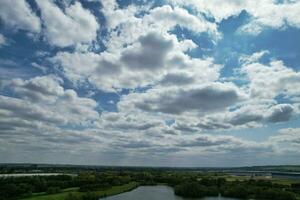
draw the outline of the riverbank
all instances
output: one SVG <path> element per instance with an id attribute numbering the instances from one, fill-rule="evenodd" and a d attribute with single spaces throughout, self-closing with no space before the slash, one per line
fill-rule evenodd
<path id="1" fill-rule="evenodd" d="M 55 194 L 42 194 L 34 195 L 34 196 L 22 199 L 23 200 L 54 200 L 52 199 L 59 200 L 64 200 L 71 194 L 80 196 L 85 194 L 85 192 L 80 192 L 79 193 L 78 188 L 68 188 L 70 189 L 66 189 L 59 193 Z M 111 196 L 126 192 L 130 191 L 138 187 L 140 185 L 136 182 L 132 182 L 121 186 L 114 186 L 108 189 L 99 191 L 94 191 L 93 194 L 97 195 L 99 198 Z"/>
<path id="2" fill-rule="evenodd" d="M 76 196 L 80 196 L 86 194 L 86 193 L 77 191 L 80 188 L 67 188 L 69 189 L 62 190 L 62 192 L 55 194 L 50 194 L 40 193 L 28 198 L 22 199 L 23 200 L 54 200 L 52 199 L 59 200 L 64 200 L 71 194 Z M 106 190 L 96 191 L 92 193 L 100 198 L 108 197 L 112 197 L 116 195 L 118 195 L 135 190 L 135 189 L 139 188 L 140 184 L 136 182 L 131 182 L 131 183 L 120 186 L 114 186 Z M 156 184 L 151 186 L 167 186 L 171 188 L 173 192 L 174 188 L 169 186 L 166 184 L 160 183 L 162 184 Z M 300 200 L 300 196 L 298 194 L 296 199 Z M 213 197 L 208 198 L 212 200 Z M 224 197 L 224 199 L 230 199 L 225 197 Z"/>

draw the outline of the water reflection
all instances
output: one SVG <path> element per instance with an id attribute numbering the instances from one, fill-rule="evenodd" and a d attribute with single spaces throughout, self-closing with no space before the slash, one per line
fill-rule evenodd
<path id="1" fill-rule="evenodd" d="M 114 196 L 113 196 L 101 199 L 104 200 L 236 200 L 238 199 L 219 197 L 208 197 L 204 198 L 194 199 L 183 198 L 175 195 L 172 188 L 167 186 L 142 186 L 132 191 L 121 194 Z"/>

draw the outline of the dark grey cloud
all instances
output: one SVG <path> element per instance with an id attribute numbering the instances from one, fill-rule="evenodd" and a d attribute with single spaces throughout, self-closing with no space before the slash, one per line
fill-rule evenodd
<path id="1" fill-rule="evenodd" d="M 100 142 L 102 141 L 97 138 L 89 136 L 91 135 L 85 134 L 81 134 L 83 135 L 77 134 L 71 134 L 67 133 L 70 135 L 57 135 L 49 136 L 49 135 L 45 138 L 45 142 L 46 141 L 58 144 L 72 144 L 77 145 L 85 143 Z"/>
<path id="2" fill-rule="evenodd" d="M 126 131 L 133 130 L 137 130 L 141 131 L 150 129 L 160 125 L 162 123 L 154 122 L 148 122 L 150 123 L 144 122 L 121 122 L 117 122 L 114 124 L 110 124 L 110 127 L 118 129 L 121 129 Z"/>
<path id="3" fill-rule="evenodd" d="M 100 61 L 98 66 L 96 68 L 95 73 L 99 74 L 100 75 L 115 75 L 120 73 L 121 71 L 121 67 L 119 63 L 116 63 L 110 60 L 104 59 Z"/>
<path id="4" fill-rule="evenodd" d="M 195 81 L 193 77 L 191 77 L 184 73 L 170 73 L 166 75 L 165 75 L 161 81 L 160 82 L 161 85 L 171 85 L 169 86 L 176 85 L 187 85 L 193 83 Z"/>
<path id="5" fill-rule="evenodd" d="M 292 105 L 286 104 L 280 104 L 273 107 L 272 108 L 269 115 L 267 117 L 267 121 L 272 122 L 274 123 L 279 122 L 289 121 L 292 116 L 293 116 L 294 112 L 294 107 Z"/>
<path id="6" fill-rule="evenodd" d="M 203 121 L 199 122 L 196 126 L 201 129 L 204 130 L 211 130 L 224 129 L 228 129 L 232 127 L 230 124 L 215 121 L 211 120 L 207 121 Z"/>
<path id="7" fill-rule="evenodd" d="M 233 116 L 229 121 L 230 124 L 235 125 L 241 125 L 251 122 L 258 122 L 262 120 L 263 120 L 263 115 L 255 113 L 248 113 L 242 112 L 244 113 L 238 113 L 238 114 Z"/>
<path id="8" fill-rule="evenodd" d="M 19 128 L 22 128 L 23 130 L 29 128 L 36 128 L 37 126 L 36 124 L 31 122 L 20 119 L 9 118 L 9 119 L 4 120 L 4 118 L 2 119 L 0 119 L 0 134 L 3 133 L 7 133 L 7 131 L 11 131 L 15 130 Z M 0 116 L 2 117 L 1 114 Z"/>
<path id="9" fill-rule="evenodd" d="M 204 130 L 221 130 L 230 129 L 236 127 L 250 127 L 257 126 L 261 125 L 265 123 L 274 123 L 288 121 L 292 118 L 296 111 L 293 105 L 287 104 L 279 104 L 270 106 L 268 105 L 263 106 L 261 105 L 249 106 L 245 105 L 233 111 L 225 111 L 227 112 L 222 114 L 218 113 L 215 115 L 210 115 L 204 116 L 200 118 L 198 123 L 190 124 L 181 124 L 178 128 L 174 126 L 175 129 L 178 129 L 180 127 L 186 127 L 186 130 L 182 129 L 181 130 L 186 132 L 199 129 Z"/>
<path id="10" fill-rule="evenodd" d="M 231 137 L 216 137 L 203 135 L 198 137 L 194 140 L 190 141 L 184 141 L 178 145 L 182 147 L 206 147 L 224 145 L 231 145 L 236 143 L 237 141 Z"/>
<path id="11" fill-rule="evenodd" d="M 116 145 L 119 147 L 125 148 L 134 149 L 149 148 L 155 146 L 149 142 L 145 141 L 132 141 L 128 142 L 130 141 L 127 142 L 122 144 Z"/>
<path id="12" fill-rule="evenodd" d="M 173 48 L 173 44 L 172 40 L 165 39 L 164 37 L 156 33 L 152 32 L 146 35 L 139 38 L 140 47 L 135 49 L 136 48 L 131 48 L 124 51 L 121 56 L 121 61 L 126 64 L 127 67 L 131 69 L 140 70 L 154 70 L 163 67 L 166 57 L 167 53 Z"/>
<path id="13" fill-rule="evenodd" d="M 242 99 L 242 95 L 239 92 L 237 88 L 231 85 L 227 85 L 219 83 L 211 83 L 213 84 L 205 85 L 197 88 L 181 89 L 177 89 L 168 91 L 162 91 L 157 94 L 146 93 L 143 98 L 135 102 L 135 106 L 141 110 L 150 111 L 156 111 L 164 113 L 175 114 L 179 114 L 190 111 L 204 112 L 209 112 L 218 111 L 235 104 Z"/>
<path id="14" fill-rule="evenodd" d="M 172 126 L 175 130 L 178 130 L 184 132 L 194 132 L 198 131 L 198 129 L 194 127 L 189 124 L 181 123 L 176 123 L 176 124 Z"/>

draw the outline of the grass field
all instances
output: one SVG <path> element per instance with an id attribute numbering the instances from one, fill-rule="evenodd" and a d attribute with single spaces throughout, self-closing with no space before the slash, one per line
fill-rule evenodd
<path id="1" fill-rule="evenodd" d="M 78 188 L 70 188 L 65 190 L 64 190 L 60 193 L 48 195 L 35 195 L 31 197 L 23 199 L 24 200 L 64 200 L 70 192 L 71 193 L 81 194 L 81 192 L 78 192 Z M 139 183 L 133 182 L 120 186 L 114 186 L 106 190 L 100 191 L 95 191 L 96 194 L 100 196 L 99 197 L 105 196 L 109 196 L 119 194 L 124 192 L 129 191 L 137 187 Z"/>
<path id="2" fill-rule="evenodd" d="M 261 176 L 254 177 L 246 176 L 238 176 L 230 175 L 226 175 L 224 176 L 220 176 L 228 181 L 236 181 L 234 180 L 245 181 L 250 179 L 259 180 L 265 180 L 270 181 L 274 183 L 286 185 L 291 185 L 293 183 L 300 183 L 300 180 L 298 179 L 286 179 L 276 178 L 272 178 Z"/>

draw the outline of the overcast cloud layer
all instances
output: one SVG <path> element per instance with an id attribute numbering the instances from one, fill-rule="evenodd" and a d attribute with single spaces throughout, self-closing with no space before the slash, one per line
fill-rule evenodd
<path id="1" fill-rule="evenodd" d="M 85 0 L 65 0 L 61 1 L 47 0 L 1 0 L 0 5 L 0 162 L 70 163 L 75 164 L 166 166 L 229 166 L 283 164 L 300 164 L 300 0 L 235 0 L 185 1 L 177 0 L 145 1 Z"/>

